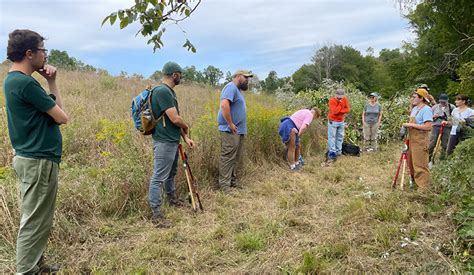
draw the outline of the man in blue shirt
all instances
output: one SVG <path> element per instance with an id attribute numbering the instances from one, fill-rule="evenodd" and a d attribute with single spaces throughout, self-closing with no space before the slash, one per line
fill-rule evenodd
<path id="1" fill-rule="evenodd" d="M 220 132 L 221 140 L 221 153 L 219 165 L 219 186 L 224 193 L 228 193 L 232 190 L 229 188 L 239 188 L 240 186 L 237 180 L 236 171 L 238 166 L 241 161 L 244 138 L 247 133 L 246 116 L 246 104 L 242 92 L 248 90 L 249 79 L 253 74 L 245 70 L 239 70 L 233 74 L 232 82 L 226 85 L 222 91 L 220 99 L 221 104 L 218 114 L 218 128 Z"/>

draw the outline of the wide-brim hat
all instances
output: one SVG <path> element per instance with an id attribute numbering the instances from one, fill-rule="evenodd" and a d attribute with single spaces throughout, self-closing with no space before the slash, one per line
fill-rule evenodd
<path id="1" fill-rule="evenodd" d="M 428 90 L 427 92 L 425 89 L 418 89 L 414 92 L 417 94 L 422 97 L 428 102 L 430 101 L 429 96 Z"/>

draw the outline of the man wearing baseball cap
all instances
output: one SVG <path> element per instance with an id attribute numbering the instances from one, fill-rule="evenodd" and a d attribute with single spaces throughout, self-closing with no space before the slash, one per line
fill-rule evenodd
<path id="1" fill-rule="evenodd" d="M 233 74 L 232 81 L 225 86 L 221 93 L 220 100 L 220 108 L 218 114 L 218 130 L 220 131 L 221 143 L 221 152 L 219 164 L 219 186 L 223 192 L 227 194 L 231 192 L 231 188 L 240 188 L 237 178 L 237 170 L 241 161 L 244 138 L 247 133 L 246 116 L 246 103 L 244 98 L 242 92 L 248 90 L 249 78 L 253 77 L 252 72 L 245 70 L 238 70 Z"/>
<path id="2" fill-rule="evenodd" d="M 443 121 L 447 121 L 450 119 L 452 111 L 455 109 L 455 105 L 448 103 L 448 94 L 440 94 L 438 101 L 439 103 L 432 107 L 433 115 L 433 127 L 431 133 L 429 152 L 431 161 L 433 152 L 437 142 L 438 137 L 440 134 L 441 127 L 443 127 L 443 130 L 441 134 L 441 148 L 442 146 L 441 155 L 442 160 L 445 156 L 446 149 L 449 138 L 449 133 L 451 129 L 451 125 L 447 124 L 443 125 Z"/>
<path id="3" fill-rule="evenodd" d="M 174 179 L 177 171 L 178 151 L 181 136 L 191 150 L 194 144 L 192 140 L 188 137 L 189 129 L 188 125 L 179 114 L 179 109 L 176 94 L 173 88 L 180 83 L 182 75 L 182 69 L 176 62 L 169 62 L 164 65 L 162 70 L 163 76 L 162 83 L 152 90 L 152 110 L 156 117 L 163 115 L 163 123 L 157 123 L 155 130 L 152 136 L 154 153 L 154 168 L 149 187 L 149 201 L 152 211 L 152 222 L 159 227 L 170 227 L 171 225 L 165 218 L 160 210 L 161 202 L 161 187 L 164 183 L 164 188 L 170 205 L 178 207 L 181 204 L 176 195 L 176 189 Z"/>
<path id="4" fill-rule="evenodd" d="M 408 123 L 404 123 L 403 126 L 408 129 L 409 144 L 408 155 L 408 162 L 410 169 L 411 176 L 414 180 L 420 191 L 426 191 L 429 187 L 431 183 L 431 178 L 428 163 L 429 165 L 429 153 L 427 144 L 429 144 L 429 134 L 432 127 L 433 117 L 432 109 L 428 106 L 429 100 L 429 93 L 424 89 L 417 89 L 412 95 L 412 105 L 415 106 L 412 110 L 410 115 L 410 119 Z"/>
<path id="5" fill-rule="evenodd" d="M 336 160 L 337 156 L 342 154 L 342 145 L 344 137 L 344 130 L 345 124 L 344 120 L 345 114 L 350 111 L 349 103 L 347 99 L 344 95 L 346 91 L 342 88 L 338 88 L 334 97 L 330 99 L 328 104 L 329 108 L 328 117 L 328 157 L 327 161 L 332 162 Z"/>

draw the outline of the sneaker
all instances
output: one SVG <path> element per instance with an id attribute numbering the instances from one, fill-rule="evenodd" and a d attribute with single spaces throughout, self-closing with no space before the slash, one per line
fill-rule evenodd
<path id="1" fill-rule="evenodd" d="M 298 160 L 301 165 L 304 166 L 305 164 L 304 160 L 301 154 L 300 153 Z"/>
<path id="2" fill-rule="evenodd" d="M 304 164 L 300 162 L 300 163 L 297 164 L 295 168 L 299 170 L 302 170 L 303 168 L 303 166 Z"/>
<path id="3" fill-rule="evenodd" d="M 151 220 L 153 224 L 155 224 L 156 227 L 161 228 L 169 228 L 172 226 L 171 222 L 169 222 L 159 210 L 153 210 L 153 214 Z"/>
<path id="4" fill-rule="evenodd" d="M 290 166 L 290 170 L 293 172 L 297 172 L 301 171 L 301 166 L 298 165 L 292 168 Z"/>

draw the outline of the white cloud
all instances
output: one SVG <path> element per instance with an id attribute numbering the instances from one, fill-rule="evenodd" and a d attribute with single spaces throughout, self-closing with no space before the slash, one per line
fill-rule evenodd
<path id="1" fill-rule="evenodd" d="M 86 62 L 93 62 L 93 66 L 101 66 L 116 72 L 130 68 L 135 69 L 146 76 L 150 74 L 165 60 L 176 60 L 182 62 L 183 66 L 195 64 L 199 69 L 211 64 L 217 66 L 224 71 L 232 71 L 238 68 L 249 68 L 257 72 L 261 78 L 271 70 L 276 70 L 279 75 L 289 75 L 301 65 L 309 61 L 315 48 L 328 42 L 350 45 L 364 52 L 367 47 L 372 46 L 377 52 L 382 48 L 392 48 L 399 47 L 402 40 L 410 40 L 413 36 L 407 28 L 407 24 L 393 4 L 391 0 L 342 1 L 316 0 L 272 1 L 258 0 L 203 0 L 196 12 L 180 26 L 187 32 L 184 34 L 175 25 L 168 25 L 164 38 L 165 48 L 153 55 L 151 46 L 145 44 L 148 39 L 135 35 L 139 28 L 137 23 L 121 31 L 117 25 L 101 27 L 102 18 L 120 8 L 127 8 L 133 4 L 134 0 L 71 0 L 67 1 L 43 0 L 0 0 L 0 47 L 5 49 L 8 33 L 17 28 L 30 28 L 48 37 L 47 47 L 64 50 Z M 199 50 L 197 54 L 189 54 L 182 46 L 187 36 Z"/>

